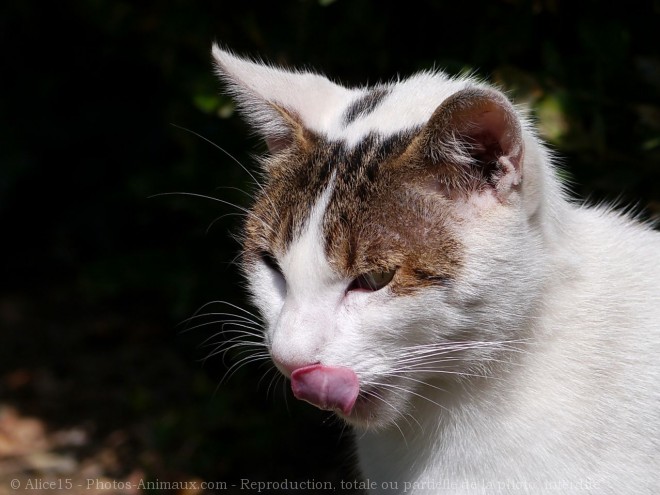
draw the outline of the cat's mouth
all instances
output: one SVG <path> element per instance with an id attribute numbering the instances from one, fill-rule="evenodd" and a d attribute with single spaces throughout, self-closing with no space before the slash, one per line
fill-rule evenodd
<path id="1" fill-rule="evenodd" d="M 297 399 L 305 401 L 320 409 L 334 412 L 348 422 L 356 426 L 368 426 L 376 419 L 377 399 L 382 396 L 380 392 L 369 387 L 361 386 L 355 372 L 349 368 L 329 366 L 315 364 L 294 370 L 291 375 L 291 387 L 294 395 Z"/>
<path id="2" fill-rule="evenodd" d="M 319 364 L 315 364 L 294 370 L 291 375 L 291 385 L 294 396 L 324 410 L 330 410 L 339 412 L 346 416 L 351 414 L 358 398 L 360 389 L 358 377 L 350 368 L 327 366 Z"/>

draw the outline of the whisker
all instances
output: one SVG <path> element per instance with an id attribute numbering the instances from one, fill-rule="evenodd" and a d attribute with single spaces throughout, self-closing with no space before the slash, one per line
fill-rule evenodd
<path id="1" fill-rule="evenodd" d="M 239 341 L 235 342 L 228 346 L 221 345 L 213 351 L 207 357 L 207 359 L 221 353 L 225 354 L 235 349 L 242 349 L 242 350 L 236 353 L 235 357 L 249 352 L 253 352 L 259 349 L 259 346 L 255 346 L 253 342 L 245 341 Z M 269 357 L 271 355 L 267 352 L 263 352 L 261 353 L 255 353 L 255 355 L 263 354 Z M 249 349 L 244 349 L 246 347 Z M 263 346 L 264 348 L 267 346 Z"/>
<path id="2" fill-rule="evenodd" d="M 429 344 L 417 346 L 413 346 L 401 349 L 401 354 L 407 356 L 397 361 L 400 363 L 405 363 L 419 361 L 427 357 L 438 357 L 453 353 L 457 353 L 461 351 L 487 349 L 520 353 L 527 353 L 528 351 L 510 345 L 515 341 L 497 341 L 495 342 L 471 342 L 449 343 Z"/>
<path id="3" fill-rule="evenodd" d="M 216 301 L 211 301 L 204 304 L 198 311 L 200 311 L 206 307 L 213 304 L 223 304 L 231 307 L 248 315 L 254 319 L 254 321 L 262 321 L 261 317 L 251 312 L 244 308 L 224 300 L 214 300 Z"/>
<path id="4" fill-rule="evenodd" d="M 432 388 L 442 392 L 446 392 L 446 390 L 442 388 L 419 379 L 404 375 L 397 375 L 404 379 Z"/>
<path id="5" fill-rule="evenodd" d="M 282 378 L 282 391 L 284 399 L 286 409 L 290 414 L 290 408 L 288 400 L 289 394 L 288 396 L 287 384 L 287 380 L 284 376 L 280 374 Z"/>
<path id="6" fill-rule="evenodd" d="M 373 404 L 375 403 L 366 396 L 369 395 L 383 403 L 398 414 L 399 410 L 375 391 L 371 390 L 365 392 L 364 398 Z M 408 413 L 401 417 L 406 421 L 409 426 L 412 426 L 410 422 L 407 418 L 409 417 L 414 420 L 421 430 L 421 425 L 413 415 Z M 396 421 L 393 421 L 394 426 L 396 427 L 401 434 L 405 444 L 407 445 L 407 441 L 403 431 Z M 405 399 L 405 396 L 398 391 L 396 389 L 391 392 L 400 397 Z"/>
<path id="7" fill-rule="evenodd" d="M 270 224 L 265 221 L 252 211 L 248 209 L 225 200 L 206 195 L 195 193 L 179 191 L 175 191 L 173 192 L 167 192 L 154 194 L 148 197 L 151 198 L 165 196 L 171 196 L 175 195 L 193 197 L 211 200 L 236 208 L 245 214 L 254 218 L 262 224 L 265 228 L 269 229 L 272 233 L 277 234 Z"/>
<path id="8" fill-rule="evenodd" d="M 179 129 L 183 130 L 192 134 L 210 144 L 220 151 L 222 152 L 238 165 L 242 170 L 246 172 L 253 182 L 260 190 L 263 195 L 270 203 L 278 219 L 280 218 L 279 214 L 279 210 L 272 199 L 268 196 L 264 187 L 250 171 L 246 166 L 245 166 L 225 149 L 204 136 L 190 129 L 172 123 L 173 126 Z M 249 196 L 251 196 L 250 194 L 238 188 L 234 188 Z"/>
<path id="9" fill-rule="evenodd" d="M 240 328 L 246 329 L 245 333 L 257 337 L 261 336 L 261 328 L 248 325 L 244 324 L 239 320 L 230 320 L 226 321 L 222 320 L 216 320 L 208 322 L 201 323 L 191 327 L 186 331 L 191 331 L 208 326 L 213 325 L 222 325 L 223 329 L 219 332 L 212 335 L 203 341 L 201 345 L 203 345 L 208 340 L 221 334 L 225 331 L 224 327 L 229 324 L 235 325 L 237 327 L 233 330 L 237 330 L 240 326 Z M 246 331 L 251 329 L 251 332 Z"/>
<path id="10" fill-rule="evenodd" d="M 272 364 L 269 367 L 259 380 L 257 385 L 260 386 L 267 376 L 272 372 L 274 372 L 273 376 L 270 378 L 268 386 L 266 392 L 266 397 L 270 396 L 271 390 L 273 390 L 279 380 L 280 376 L 282 376 Z"/>
<path id="11" fill-rule="evenodd" d="M 214 349 L 205 357 L 204 361 L 205 361 L 219 354 L 228 355 L 226 354 L 235 349 L 241 349 L 241 351 L 237 352 L 234 357 L 239 356 L 248 352 L 255 352 L 255 355 L 269 354 L 261 349 L 267 346 L 250 341 L 239 341 L 237 340 L 233 342 L 224 342 L 214 347 Z"/>
<path id="12" fill-rule="evenodd" d="M 206 142 L 222 152 L 232 160 L 240 167 L 244 170 L 253 181 L 255 185 L 257 185 L 264 192 L 264 188 L 246 166 L 245 166 L 237 159 L 226 150 L 214 142 L 202 135 L 192 130 L 176 124 L 171 123 L 171 125 L 179 129 L 190 133 Z"/>
<path id="13" fill-rule="evenodd" d="M 214 316 L 229 316 L 235 318 L 239 318 L 246 322 L 258 324 L 253 320 L 243 315 L 237 315 L 233 313 L 221 312 L 210 312 L 208 313 L 197 313 L 190 317 L 182 321 L 179 325 L 186 323 L 198 318 Z"/>
<path id="14" fill-rule="evenodd" d="M 246 215 L 240 212 L 231 212 L 224 214 L 216 218 L 210 223 L 205 232 L 206 235 L 208 235 L 215 224 L 220 221 L 227 217 L 234 216 L 238 216 L 244 218 L 246 217 Z"/>
<path id="15" fill-rule="evenodd" d="M 398 390 L 410 394 L 427 401 L 437 406 L 446 411 L 450 411 L 446 407 L 436 402 L 431 399 L 412 390 L 407 389 L 403 387 L 388 383 L 369 382 L 369 384 L 393 390 Z"/>
<path id="16" fill-rule="evenodd" d="M 230 380 L 233 375 L 241 368 L 249 363 L 256 362 L 269 359 L 270 357 L 269 353 L 266 352 L 262 353 L 252 354 L 239 360 L 230 366 L 220 381 L 222 383 Z"/>

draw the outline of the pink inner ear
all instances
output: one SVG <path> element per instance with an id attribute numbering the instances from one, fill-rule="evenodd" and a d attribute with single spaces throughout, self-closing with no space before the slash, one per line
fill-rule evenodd
<path id="1" fill-rule="evenodd" d="M 497 197 L 501 200 L 505 198 L 514 186 L 520 183 L 522 174 L 523 147 L 522 130 L 519 118 L 512 105 L 503 94 L 491 89 L 475 87 L 468 87 L 447 98 L 436 110 L 427 125 L 427 133 L 424 141 L 425 153 L 431 158 L 432 163 L 440 165 L 439 181 L 446 188 L 448 197 L 463 197 L 467 193 L 495 190 Z"/>
<path id="2" fill-rule="evenodd" d="M 504 107 L 494 100 L 489 100 L 485 102 L 477 102 L 474 107 L 463 110 L 454 117 L 454 121 L 459 133 L 466 139 L 469 150 L 474 158 L 479 162 L 485 165 L 498 162 L 505 176 L 511 172 L 519 176 L 522 156 L 522 138 L 517 118 L 510 109 Z"/>

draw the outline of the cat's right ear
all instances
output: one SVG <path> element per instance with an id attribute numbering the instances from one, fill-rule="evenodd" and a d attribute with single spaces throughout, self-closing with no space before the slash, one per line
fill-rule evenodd
<path id="1" fill-rule="evenodd" d="M 306 147 L 312 135 L 309 131 L 319 127 L 322 116 L 337 100 L 341 99 L 346 89 L 331 82 L 323 76 L 309 72 L 299 72 L 287 70 L 262 63 L 258 63 L 239 57 L 214 43 L 212 52 L 217 74 L 228 86 L 229 91 L 236 101 L 239 109 L 247 120 L 264 139 L 271 153 L 276 153 L 291 146 Z"/>
<path id="2" fill-rule="evenodd" d="M 457 92 L 448 98 L 435 110 L 422 134 L 423 153 L 431 164 L 439 165 L 444 190 L 448 191 L 450 195 L 464 195 L 485 188 L 494 190 L 498 198 L 504 200 L 522 181 L 522 163 L 524 150 L 521 123 L 511 103 L 501 92 L 488 88 L 470 86 Z"/>

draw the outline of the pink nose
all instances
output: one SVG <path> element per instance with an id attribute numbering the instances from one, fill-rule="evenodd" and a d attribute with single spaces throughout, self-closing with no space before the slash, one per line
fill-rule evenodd
<path id="1" fill-rule="evenodd" d="M 359 391 L 359 384 L 357 376 L 353 371 L 347 368 L 326 366 L 316 364 L 293 370 L 291 377 L 291 385 L 294 396 L 298 399 L 306 401 L 323 410 L 340 410 L 344 415 L 349 415 L 356 401 Z"/>

